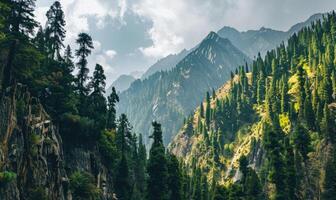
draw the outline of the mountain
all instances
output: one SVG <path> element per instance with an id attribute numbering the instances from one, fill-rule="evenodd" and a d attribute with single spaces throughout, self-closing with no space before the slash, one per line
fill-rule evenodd
<path id="1" fill-rule="evenodd" d="M 158 61 L 153 65 L 142 75 L 141 79 L 143 79 L 148 78 L 148 77 L 156 72 L 163 71 L 167 71 L 175 67 L 185 56 L 191 52 L 191 50 L 189 50 L 183 49 L 182 51 L 177 54 L 171 54 L 163 58 Z"/>
<path id="2" fill-rule="evenodd" d="M 212 31 L 197 47 L 184 58 L 170 71 L 157 72 L 144 80 L 137 80 L 131 84 L 130 88 L 120 94 L 120 98 L 121 102 L 118 107 L 118 113 L 126 113 L 130 120 L 134 125 L 135 132 L 144 134 L 146 139 L 149 134 L 150 125 L 153 119 L 163 123 L 162 126 L 164 133 L 164 143 L 167 144 L 178 130 L 182 124 L 182 119 L 190 113 L 201 101 L 203 93 L 218 87 L 230 78 L 230 72 L 235 70 L 237 66 L 242 65 L 251 60 L 233 45 L 228 39 L 224 39 L 220 37 Z"/>
<path id="3" fill-rule="evenodd" d="M 115 87 L 118 92 L 121 92 L 126 90 L 130 87 L 131 83 L 135 81 L 136 80 L 133 76 L 129 75 L 121 75 L 116 79 L 106 91 L 106 94 L 109 95 L 112 91 L 112 87 Z"/>
<path id="4" fill-rule="evenodd" d="M 212 97 L 208 96 L 203 102 L 185 122 L 177 135 L 169 146 L 169 151 L 179 157 L 183 162 L 190 174 L 203 174 L 208 182 L 217 186 L 214 196 L 221 196 L 223 200 L 228 196 L 233 199 L 332 199 L 335 191 L 336 143 L 336 64 L 334 55 L 336 40 L 334 33 L 334 29 L 336 22 L 336 16 L 333 12 L 327 16 L 324 22 L 318 22 L 309 29 L 304 29 L 288 39 L 287 46 L 282 45 L 271 51 L 263 60 L 259 57 L 251 64 L 252 71 L 248 73 L 241 67 L 230 80 L 220 87 Z"/>
<path id="5" fill-rule="evenodd" d="M 129 74 L 134 77 L 136 79 L 142 78 L 140 77 L 145 73 L 142 71 L 134 71 Z"/>
<path id="6" fill-rule="evenodd" d="M 232 43 L 251 58 L 254 58 L 260 52 L 263 57 L 266 53 L 266 52 L 272 49 L 281 44 L 281 42 L 286 41 L 289 37 L 303 28 L 303 27 L 310 26 L 312 22 L 323 18 L 323 14 L 315 14 L 305 21 L 306 22 L 299 23 L 293 26 L 287 31 L 280 31 L 262 27 L 261 29 L 257 30 L 250 30 L 241 32 L 231 27 L 226 26 L 219 30 L 218 33 L 221 37 L 229 39 Z"/>

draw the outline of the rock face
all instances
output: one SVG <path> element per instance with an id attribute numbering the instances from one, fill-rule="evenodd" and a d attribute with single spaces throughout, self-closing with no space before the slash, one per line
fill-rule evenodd
<path id="1" fill-rule="evenodd" d="M 30 96 L 27 88 L 21 85 L 16 85 L 9 89 L 1 96 L 0 103 L 0 199 L 13 200 L 30 199 L 67 200 L 72 200 L 70 185 L 70 181 L 69 177 L 76 171 L 84 171 L 89 173 L 94 177 L 96 186 L 101 193 L 101 199 L 114 199 L 112 175 L 104 165 L 101 160 L 101 156 L 96 145 L 90 147 L 84 146 L 75 146 L 64 143 L 61 138 L 58 129 L 37 99 Z"/>
<path id="2" fill-rule="evenodd" d="M 36 98 L 31 97 L 26 88 L 20 85 L 17 85 L 7 90 L 0 100 L 0 169 L 2 173 L 12 173 L 12 180 L 1 180 L 0 195 L 2 199 L 27 199 L 32 197 L 29 195 L 41 195 L 51 199 L 57 199 L 61 200 L 70 198 L 68 194 L 68 179 L 63 164 L 63 159 L 62 142 L 55 125 L 51 122 L 50 118 Z"/>

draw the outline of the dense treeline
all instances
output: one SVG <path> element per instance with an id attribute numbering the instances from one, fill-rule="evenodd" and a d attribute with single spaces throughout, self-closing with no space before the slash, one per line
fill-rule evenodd
<path id="1" fill-rule="evenodd" d="M 35 21 L 34 16 L 35 0 L 25 0 L 19 1 L 9 0 L 0 2 L 0 37 L 1 47 L 0 51 L 1 63 L 1 95 L 6 94 L 6 88 L 19 83 L 27 85 L 31 93 L 39 99 L 47 111 L 58 125 L 61 136 L 68 149 L 72 146 L 97 146 L 105 164 L 112 175 L 114 182 L 115 197 L 119 199 L 168 199 L 182 199 L 184 193 L 182 175 L 182 169 L 176 157 L 167 153 L 163 145 L 161 127 L 159 123 L 153 122 L 154 131 L 152 136 L 153 144 L 149 152 L 149 160 L 147 154 L 141 133 L 139 136 L 132 132 L 132 127 L 126 115 L 122 114 L 117 120 L 115 105 L 119 102 L 119 98 L 114 87 L 109 97 L 105 98 L 105 77 L 103 68 L 100 64 L 96 64 L 94 71 L 90 77 L 87 60 L 94 48 L 92 38 L 86 33 L 80 33 L 76 41 L 77 47 L 73 53 L 72 49 L 64 44 L 66 33 L 64 15 L 60 1 L 55 1 L 46 14 L 47 20 L 46 24 L 43 28 Z M 100 199 L 102 192 L 97 186 L 95 176 L 85 171 L 76 171 L 69 175 L 70 181 L 70 187 L 73 199 Z M 30 194 L 31 199 L 44 199 L 43 190 Z"/>
<path id="2" fill-rule="evenodd" d="M 336 128 L 335 124 L 336 74 L 336 13 L 332 12 L 323 18 L 290 37 L 287 45 L 282 44 L 274 50 L 268 52 L 263 60 L 259 54 L 251 66 L 240 66 L 231 76 L 230 89 L 226 97 L 216 98 L 215 91 L 211 96 L 207 92 L 205 101 L 200 106 L 195 115 L 186 120 L 184 128 L 186 133 L 195 138 L 197 148 L 196 153 L 191 153 L 191 162 L 187 162 L 189 170 L 195 172 L 201 169 L 203 174 L 210 174 L 207 181 L 211 183 L 222 182 L 218 177 L 222 170 L 227 170 L 232 173 L 232 164 L 226 164 L 235 158 L 237 147 L 240 141 L 249 136 L 255 137 L 261 129 L 261 147 L 264 152 L 261 166 L 256 166 L 255 160 L 248 159 L 253 153 L 253 149 L 248 149 L 247 157 L 242 153 L 239 163 L 240 178 L 236 181 L 226 182 L 225 187 L 211 185 L 216 189 L 213 195 L 214 199 L 309 199 L 313 197 L 320 199 L 331 199 L 336 191 L 335 166 L 335 140 Z M 319 154 L 322 149 L 330 149 L 324 154 L 328 159 L 327 163 L 322 163 L 323 175 L 315 189 L 311 189 L 314 179 L 308 175 L 314 172 L 309 171 L 314 167 L 313 156 Z M 258 148 L 258 141 L 250 139 L 252 148 Z M 227 174 L 226 178 L 233 179 L 234 174 Z M 205 154 L 205 161 L 198 155 Z M 261 125 L 257 129 L 253 129 L 257 124 Z M 213 177 L 218 178 L 214 182 Z"/>

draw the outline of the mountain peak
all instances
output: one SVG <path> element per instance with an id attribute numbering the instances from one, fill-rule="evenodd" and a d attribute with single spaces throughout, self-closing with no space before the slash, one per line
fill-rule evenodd
<path id="1" fill-rule="evenodd" d="M 209 39 L 213 40 L 214 39 L 218 39 L 219 37 L 219 35 L 213 31 L 212 31 L 206 36 L 205 40 Z"/>

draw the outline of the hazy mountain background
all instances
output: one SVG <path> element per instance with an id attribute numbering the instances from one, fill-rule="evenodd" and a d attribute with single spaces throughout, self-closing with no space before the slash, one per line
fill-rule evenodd
<path id="1" fill-rule="evenodd" d="M 262 58 L 266 53 L 266 52 L 274 48 L 282 42 L 287 40 L 291 35 L 297 32 L 304 27 L 311 25 L 311 23 L 319 19 L 323 19 L 323 14 L 319 13 L 311 16 L 304 22 L 296 24 L 287 31 L 281 31 L 263 27 L 258 30 L 250 30 L 241 32 L 231 27 L 225 26 L 217 32 L 221 37 L 229 39 L 233 44 L 251 58 L 254 58 L 260 52 Z"/>

